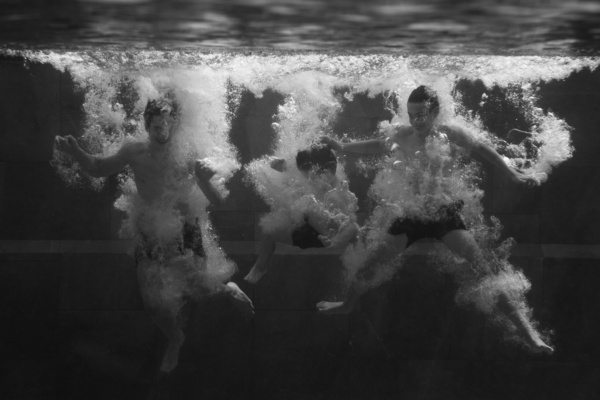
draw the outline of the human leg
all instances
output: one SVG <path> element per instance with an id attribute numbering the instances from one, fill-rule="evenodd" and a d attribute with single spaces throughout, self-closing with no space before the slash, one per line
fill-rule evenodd
<path id="1" fill-rule="evenodd" d="M 244 279 L 248 282 L 254 284 L 258 282 L 266 272 L 276 249 L 276 243 L 286 236 L 286 233 L 281 232 L 271 233 L 264 232 L 261 236 L 257 260 L 250 271 Z"/>
<path id="2" fill-rule="evenodd" d="M 260 241 L 257 261 L 255 263 L 252 268 L 249 272 L 244 279 L 248 282 L 254 284 L 258 282 L 267 271 L 269 265 L 276 248 L 276 241 L 269 235 L 263 234 Z"/>
<path id="3" fill-rule="evenodd" d="M 250 320 L 254 314 L 254 308 L 251 300 L 239 287 L 236 283 L 232 282 L 228 282 L 227 284 L 219 284 L 217 288 L 217 292 L 224 294 L 241 313 L 246 320 Z"/>
<path id="4" fill-rule="evenodd" d="M 353 279 L 345 299 L 340 302 L 334 302 L 322 301 L 317 304 L 318 311 L 325 314 L 348 314 L 355 306 L 362 294 L 389 279 L 391 274 L 389 269 L 385 268 L 391 260 L 403 252 L 407 246 L 408 238 L 406 234 L 394 235 L 387 234 L 384 242 L 379 244 L 369 255 L 361 268 Z"/>
<path id="5" fill-rule="evenodd" d="M 516 327 L 521 337 L 533 352 L 540 353 L 552 354 L 554 350 L 543 341 L 539 334 L 534 328 L 526 314 L 523 307 L 519 307 L 518 301 L 511 299 L 505 288 L 500 288 L 500 292 L 495 306 L 497 310 L 506 316 Z M 485 276 L 489 276 L 493 273 L 485 261 L 480 248 L 477 244 L 472 234 L 466 230 L 459 229 L 448 232 L 442 239 L 452 252 L 464 258 L 470 263 L 478 268 Z"/>
<path id="6" fill-rule="evenodd" d="M 144 306 L 149 315 L 152 320 L 167 337 L 167 348 L 161 363 L 160 370 L 167 373 L 172 371 L 178 364 L 178 357 L 180 348 L 185 339 L 178 316 L 182 305 L 182 298 L 176 294 L 170 293 L 168 296 L 164 290 L 164 285 L 158 272 L 161 267 L 157 262 L 147 259 L 142 259 L 137 266 L 137 270 L 138 282 Z"/>

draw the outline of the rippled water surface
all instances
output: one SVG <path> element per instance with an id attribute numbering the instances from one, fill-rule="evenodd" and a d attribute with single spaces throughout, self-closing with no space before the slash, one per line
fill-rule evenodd
<path id="1" fill-rule="evenodd" d="M 596 55 L 600 49 L 600 3 L 595 1 L 519 0 L 398 1 L 388 0 L 357 1 L 353 0 L 210 0 L 201 1 L 183 0 L 168 1 L 148 0 L 68 0 L 25 2 L 7 0 L 0 3 L 0 45 L 4 48 L 44 48 L 78 50 L 95 48 L 112 49 L 131 48 L 169 50 L 192 50 L 210 48 L 244 48 L 290 50 L 365 51 L 434 54 L 560 55 Z"/>

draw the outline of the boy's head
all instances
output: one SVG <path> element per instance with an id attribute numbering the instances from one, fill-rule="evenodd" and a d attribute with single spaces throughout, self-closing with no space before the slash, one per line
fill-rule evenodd
<path id="1" fill-rule="evenodd" d="M 143 115 L 144 119 L 145 128 L 151 139 L 161 144 L 164 144 L 168 142 L 170 138 L 177 121 L 178 113 L 178 105 L 169 95 L 158 99 L 150 100 L 148 101 Z"/>
<path id="2" fill-rule="evenodd" d="M 337 164 L 337 160 L 335 154 L 329 146 L 321 143 L 317 143 L 312 145 L 308 148 L 298 152 L 296 158 L 296 163 L 299 170 L 304 173 L 308 174 L 309 172 L 313 172 L 319 174 L 326 172 L 333 174 L 336 174 Z"/>
<path id="3" fill-rule="evenodd" d="M 418 133 L 427 133 L 431 130 L 440 110 L 440 105 L 438 95 L 434 90 L 427 86 L 421 85 L 412 91 L 407 102 L 407 107 L 410 123 Z"/>

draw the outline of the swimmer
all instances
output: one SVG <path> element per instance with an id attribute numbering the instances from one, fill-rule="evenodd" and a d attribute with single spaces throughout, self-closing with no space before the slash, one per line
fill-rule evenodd
<path id="1" fill-rule="evenodd" d="M 342 252 L 346 247 L 356 236 L 358 232 L 355 215 L 357 198 L 349 191 L 346 183 L 340 181 L 336 175 L 337 163 L 336 156 L 329 146 L 319 143 L 298 152 L 296 158 L 296 164 L 303 177 L 308 180 L 312 193 L 301 197 L 296 204 L 302 203 L 304 208 L 302 221 L 296 226 L 282 226 L 278 229 L 262 233 L 259 248 L 258 258 L 251 270 L 244 279 L 250 283 L 257 283 L 267 271 L 278 242 L 298 247 L 302 249 L 325 249 L 329 252 Z M 270 167 L 280 172 L 286 171 L 286 161 L 275 157 L 270 163 Z"/>
<path id="2" fill-rule="evenodd" d="M 157 277 L 166 273 L 171 280 L 190 281 L 190 276 L 185 270 L 193 270 L 189 265 L 203 265 L 206 261 L 198 218 L 190 212 L 190 206 L 174 187 L 190 187 L 197 184 L 210 203 L 217 204 L 224 199 L 209 180 L 216 174 L 204 161 L 191 159 L 183 164 L 175 160 L 170 149 L 178 127 L 177 102 L 167 97 L 148 101 L 144 113 L 144 124 L 148 135 L 145 139 L 124 144 L 113 156 L 93 156 L 81 149 L 76 139 L 72 136 L 56 137 L 55 142 L 57 148 L 73 157 L 86 172 L 95 177 L 105 177 L 119 172 L 129 166 L 133 172 L 139 208 L 144 210 L 138 213 L 136 223 L 139 231 L 135 252 L 138 281 L 144 305 L 154 323 L 163 331 L 167 338 L 167 348 L 159 370 L 165 373 L 172 371 L 178 364 L 179 350 L 185 338 L 179 318 L 183 297 L 181 293 L 166 294 L 164 290 L 157 290 Z M 193 278 L 210 293 L 224 295 L 235 305 L 246 319 L 250 319 L 254 312 L 252 302 L 244 292 L 233 282 L 224 284 L 220 281 L 196 274 Z M 159 238 L 160 224 L 152 225 L 152 221 L 161 221 L 155 216 L 164 211 L 172 216 L 169 222 L 180 228 L 168 242 Z"/>
<path id="3" fill-rule="evenodd" d="M 390 262 L 414 242 L 422 238 L 435 238 L 442 241 L 452 252 L 468 261 L 484 278 L 493 276 L 492 269 L 485 261 L 483 252 L 475 240 L 474 236 L 468 231 L 461 216 L 462 201 L 445 201 L 444 198 L 451 198 L 452 194 L 440 193 L 439 186 L 421 199 L 437 198 L 427 215 L 405 215 L 391 221 L 384 234 L 384 239 L 372 249 L 356 276 L 352 281 L 345 300 L 341 302 L 322 301 L 317 304 L 317 309 L 324 314 L 345 314 L 351 311 L 361 295 L 373 286 L 373 281 L 377 279 L 382 280 L 382 271 L 386 263 Z M 408 166 L 417 166 L 409 170 L 417 180 L 423 181 L 426 172 L 422 165 L 431 166 L 432 152 L 428 153 L 426 146 L 434 138 L 439 138 L 440 143 L 454 144 L 476 153 L 495 166 L 515 183 L 531 187 L 539 185 L 539 181 L 508 166 L 497 152 L 489 146 L 474 139 L 461 128 L 437 124 L 436 119 L 440 110 L 439 100 L 435 91 L 425 86 L 420 86 L 412 92 L 408 99 L 407 104 L 410 126 L 400 126 L 389 140 L 375 139 L 350 143 L 342 143 L 330 138 L 322 138 L 336 151 L 364 154 L 384 154 L 392 150 L 402 159 L 395 162 Z M 495 310 L 506 316 L 517 328 L 519 335 L 533 352 L 551 354 L 555 351 L 544 342 L 518 303 L 510 299 L 506 289 L 501 288 L 494 306 Z M 427 185 L 415 184 L 412 192 L 427 190 Z"/>

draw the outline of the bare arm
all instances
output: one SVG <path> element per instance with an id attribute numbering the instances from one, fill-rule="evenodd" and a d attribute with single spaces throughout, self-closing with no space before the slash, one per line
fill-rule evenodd
<path id="1" fill-rule="evenodd" d="M 539 186 L 540 184 L 539 180 L 532 176 L 523 174 L 515 169 L 508 166 L 497 152 L 489 146 L 483 143 L 477 143 L 472 149 L 479 154 L 485 159 L 497 167 L 515 183 L 521 183 L 530 186 Z"/>
<path id="2" fill-rule="evenodd" d="M 539 186 L 539 182 L 535 177 L 524 174 L 507 165 L 503 159 L 493 148 L 486 144 L 475 140 L 466 133 L 461 128 L 452 128 L 451 134 L 449 136 L 457 145 L 464 147 L 469 148 L 473 151 L 498 168 L 514 182 L 525 184 L 529 186 Z"/>
<path id="3" fill-rule="evenodd" d="M 310 207 L 304 212 L 308 218 L 308 223 L 319 232 L 319 239 L 324 245 L 324 250 L 343 250 L 356 236 L 359 229 L 357 224 L 349 217 L 342 222 L 340 226 L 335 222 L 322 206 L 318 205 L 315 207 Z"/>
<path id="4" fill-rule="evenodd" d="M 332 238 L 331 238 L 329 243 L 326 242 L 328 238 L 325 236 L 320 236 L 321 241 L 330 249 L 344 249 L 357 235 L 359 230 L 358 225 L 350 220 L 348 220 L 340 229 L 338 233 Z"/>
<path id="5" fill-rule="evenodd" d="M 332 149 L 336 151 L 340 151 L 352 153 L 365 154 L 381 154 L 385 153 L 389 151 L 386 145 L 385 140 L 381 139 L 372 139 L 363 141 L 359 141 L 350 143 L 342 143 L 334 139 L 325 136 L 321 137 L 321 141 L 329 145 Z"/>
<path id="6" fill-rule="evenodd" d="M 222 195 L 213 185 L 209 180 L 217 173 L 209 167 L 204 160 L 197 160 L 195 163 L 194 170 L 196 181 L 198 185 L 204 194 L 211 204 L 215 205 L 219 205 L 223 203 L 225 199 Z"/>
<path id="7" fill-rule="evenodd" d="M 75 138 L 69 135 L 65 137 L 57 136 L 55 142 L 57 149 L 70 155 L 77 161 L 84 170 L 94 177 L 103 177 L 111 175 L 124 169 L 127 164 L 127 152 L 124 146 L 116 154 L 106 157 L 90 155 L 80 148 Z"/>

